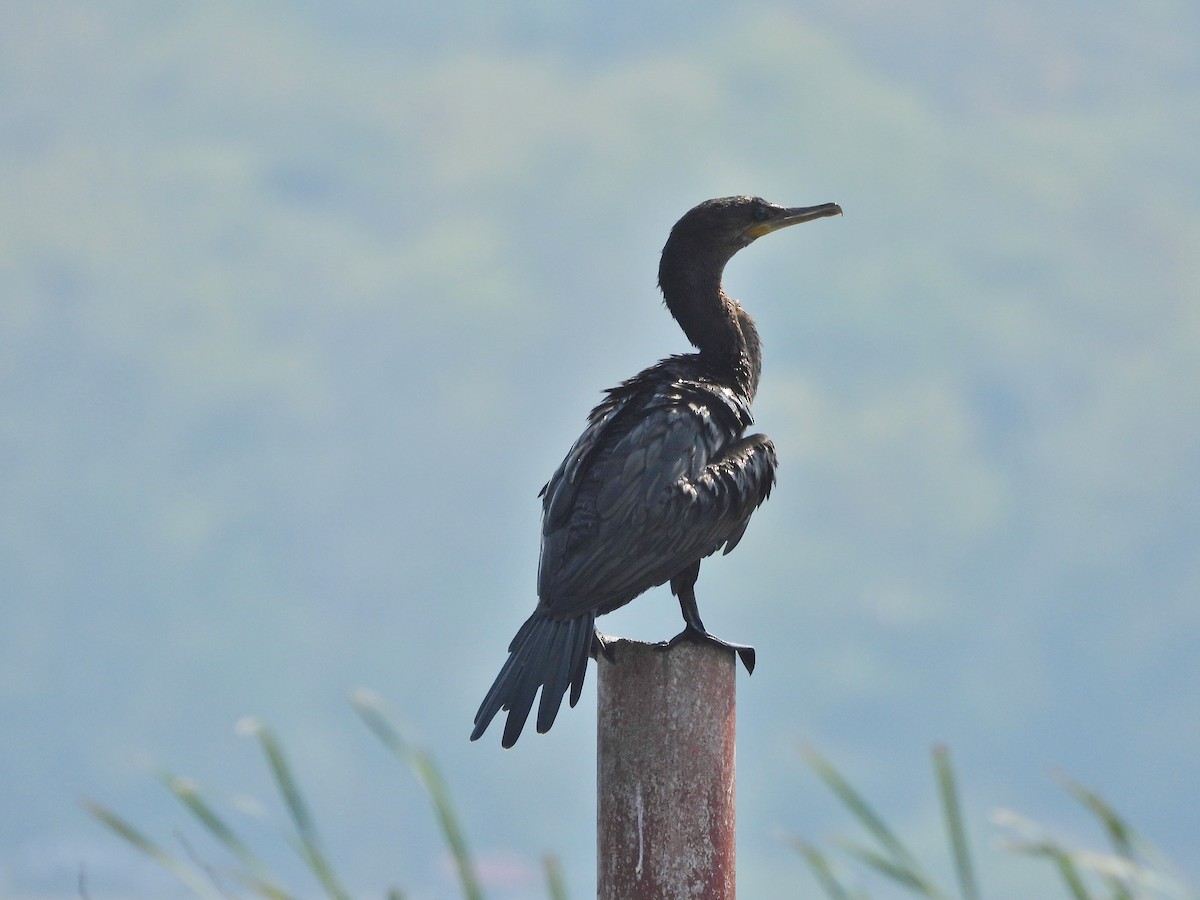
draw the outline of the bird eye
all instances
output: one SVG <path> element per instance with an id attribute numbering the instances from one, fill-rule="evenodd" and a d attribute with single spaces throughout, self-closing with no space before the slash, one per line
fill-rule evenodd
<path id="1" fill-rule="evenodd" d="M 764 205 L 756 204 L 752 211 L 752 217 L 757 221 L 765 221 L 768 217 L 768 211 Z"/>

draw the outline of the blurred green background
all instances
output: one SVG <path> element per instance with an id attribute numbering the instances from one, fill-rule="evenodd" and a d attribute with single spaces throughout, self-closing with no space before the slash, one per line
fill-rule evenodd
<path id="1" fill-rule="evenodd" d="M 986 845 L 988 809 L 1005 804 L 1067 830 L 1083 824 L 1045 776 L 1056 765 L 1099 790 L 1196 877 L 1200 729 L 1200 7 L 1188 2 L 786 2 L 442 3 L 46 3 L 0 5 L 0 895 L 21 898 L 74 898 L 81 865 L 92 897 L 173 895 L 172 883 L 79 811 L 87 795 L 168 834 L 184 816 L 137 763 L 144 754 L 228 796 L 271 794 L 256 747 L 233 734 L 240 715 L 261 715 L 285 741 L 334 854 L 364 897 L 398 882 L 418 898 L 452 895 L 452 873 L 419 790 L 353 716 L 344 694 L 362 684 L 378 690 L 444 769 L 493 897 L 534 896 L 543 851 L 560 853 L 576 897 L 593 892 L 594 689 L 544 737 L 528 733 L 513 751 L 466 740 L 474 711 L 534 601 L 540 489 L 603 389 L 685 344 L 654 289 L 658 253 L 674 220 L 703 198 L 749 192 L 789 205 L 839 201 L 846 215 L 777 234 L 738 256 L 725 275 L 763 330 L 766 362 L 755 415 L 781 454 L 779 487 L 734 555 L 705 564 L 698 588 L 704 620 L 719 635 L 756 644 L 760 668 L 739 687 L 739 878 L 745 897 L 788 896 L 808 875 L 780 831 L 819 835 L 841 818 L 794 748 L 813 741 L 895 818 L 941 842 L 924 760 L 934 739 L 954 748 L 967 813 Z M 679 630 L 677 604 L 660 589 L 601 622 L 606 631 L 651 640 Z M 984 857 L 984 881 L 1018 897 L 1032 864 Z M 263 835 L 281 827 L 268 807 Z"/>

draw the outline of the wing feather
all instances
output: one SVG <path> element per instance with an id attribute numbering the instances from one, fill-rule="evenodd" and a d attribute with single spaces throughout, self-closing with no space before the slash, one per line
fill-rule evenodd
<path id="1" fill-rule="evenodd" d="M 743 399 L 726 387 L 699 379 L 675 378 L 667 383 L 660 377 L 620 386 L 590 416 L 588 426 L 544 490 L 543 548 L 539 571 L 539 594 L 543 613 L 562 619 L 590 611 L 600 613 L 616 608 L 651 587 L 664 583 L 686 566 L 725 547 L 727 552 L 742 538 L 752 512 L 770 494 L 776 463 L 774 448 L 764 435 L 740 436 L 751 417 Z"/>

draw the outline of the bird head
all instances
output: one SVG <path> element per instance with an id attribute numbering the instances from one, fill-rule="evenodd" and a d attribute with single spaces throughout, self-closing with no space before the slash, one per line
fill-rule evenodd
<path id="1" fill-rule="evenodd" d="M 757 197 L 735 196 L 708 200 L 694 207 L 677 222 L 672 231 L 671 240 L 693 246 L 701 246 L 726 259 L 759 237 L 788 226 L 828 216 L 840 215 L 842 211 L 838 204 L 828 203 L 815 206 L 789 208 L 774 204 Z"/>

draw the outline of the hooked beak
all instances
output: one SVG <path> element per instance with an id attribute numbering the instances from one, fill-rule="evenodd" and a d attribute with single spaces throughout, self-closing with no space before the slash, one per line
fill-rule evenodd
<path id="1" fill-rule="evenodd" d="M 776 216 L 761 222 L 757 222 L 748 227 L 745 233 L 752 239 L 757 238 L 788 226 L 821 218 L 842 214 L 842 209 L 835 203 L 826 203 L 816 206 L 792 208 L 781 208 Z"/>

